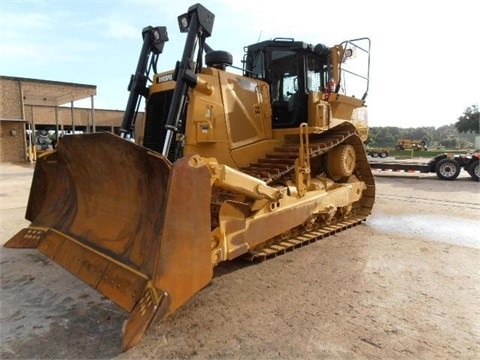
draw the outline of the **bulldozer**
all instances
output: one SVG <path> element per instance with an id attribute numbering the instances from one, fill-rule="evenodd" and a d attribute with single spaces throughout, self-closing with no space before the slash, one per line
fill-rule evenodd
<path id="1" fill-rule="evenodd" d="M 396 144 L 395 147 L 396 150 L 412 150 L 416 151 L 421 150 L 426 151 L 428 150 L 426 144 L 425 140 L 421 139 L 406 139 L 402 138 L 404 139 L 398 139 Z"/>
<path id="2" fill-rule="evenodd" d="M 212 281 L 214 268 L 220 263 L 242 258 L 251 261 L 263 261 L 361 224 L 371 213 L 375 197 L 375 184 L 363 144 L 368 135 L 366 98 L 369 84 L 370 38 L 359 38 L 331 46 L 309 44 L 289 38 L 276 38 L 246 46 L 241 68 L 234 66 L 231 52 L 212 49 L 205 41 L 211 36 L 215 15 L 201 4 L 194 4 L 178 18 L 180 32 L 187 33 L 183 53 L 172 70 L 157 72 L 158 60 L 168 39 L 166 26 L 146 26 L 141 33 L 143 41 L 136 70 L 129 81 L 129 95 L 121 128 L 118 132 L 104 132 L 65 136 L 54 150 L 36 161 L 25 218 L 32 223 L 11 238 L 4 246 L 12 248 L 35 248 L 107 297 L 130 314 L 123 328 L 122 351 L 135 346 L 149 327 L 171 314 Z M 145 118 L 139 121 L 139 107 L 144 100 Z"/>

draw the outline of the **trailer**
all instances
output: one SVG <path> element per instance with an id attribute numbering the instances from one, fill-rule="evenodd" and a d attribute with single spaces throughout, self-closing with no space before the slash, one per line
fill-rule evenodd
<path id="1" fill-rule="evenodd" d="M 480 157 L 480 151 L 478 150 L 466 155 L 454 154 L 447 153 L 438 155 L 425 163 L 398 161 L 391 162 L 383 161 L 371 161 L 370 166 L 372 169 L 398 171 L 404 171 L 426 173 L 436 173 L 437 177 L 442 180 L 455 180 L 459 175 L 462 169 L 466 171 L 474 181 L 479 181 L 480 171 L 480 167 L 479 163 Z"/>
<path id="2" fill-rule="evenodd" d="M 367 148 L 366 150 L 368 155 L 374 158 L 384 158 L 388 157 L 390 152 L 388 148 Z"/>

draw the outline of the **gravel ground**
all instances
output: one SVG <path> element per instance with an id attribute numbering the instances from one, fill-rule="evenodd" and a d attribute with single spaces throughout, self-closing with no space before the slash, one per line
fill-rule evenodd
<path id="1" fill-rule="evenodd" d="M 52 262 L 37 250 L 0 248 L 1 291 L 0 304 L 0 359 L 321 359 L 480 359 L 480 241 L 479 237 L 480 199 L 479 184 L 464 175 L 452 182 L 438 180 L 434 175 L 396 174 L 383 175 L 376 173 L 377 197 L 372 215 L 363 224 L 315 243 L 261 263 L 229 262 L 216 268 L 213 281 L 171 316 L 147 331 L 140 344 L 124 353 L 120 352 L 122 323 L 129 316 L 114 304 Z M 30 165 L 0 164 L 0 244 L 4 243 L 29 222 L 23 219 L 33 170 Z"/>

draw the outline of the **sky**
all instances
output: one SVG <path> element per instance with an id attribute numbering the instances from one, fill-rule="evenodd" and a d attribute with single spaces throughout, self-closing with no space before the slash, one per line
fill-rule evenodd
<path id="1" fill-rule="evenodd" d="M 173 0 L 36 0 L 32 1 L 12 0 L 0 0 L 0 75 L 96 85 L 95 108 L 124 110 L 128 99 L 128 85 L 131 74 L 135 71 L 142 43 L 141 30 L 147 26 L 166 26 L 169 38 L 159 59 L 158 71 L 173 69 L 176 61 L 181 59 L 186 34 L 178 31 L 177 17 L 187 11 L 190 6 L 198 2 L 215 14 L 212 36 L 206 40 L 212 49 L 229 51 L 233 56 L 235 66 L 241 67 L 244 46 L 278 37 L 285 37 L 313 44 L 321 43 L 332 46 L 345 40 L 366 37 L 371 38 L 370 90 L 367 99 L 369 126 L 424 127 L 438 127 L 455 123 L 468 107 L 480 103 L 480 33 L 478 29 L 478 6 L 476 0 L 437 1 L 425 0 L 406 0 L 398 1 L 362 0 L 315 1 L 309 0 L 281 1 L 269 0 L 213 0 L 195 1 Z M 75 102 L 75 106 L 91 106 L 89 101 Z"/>

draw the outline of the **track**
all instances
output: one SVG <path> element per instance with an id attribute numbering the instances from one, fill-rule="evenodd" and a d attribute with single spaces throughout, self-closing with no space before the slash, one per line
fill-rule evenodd
<path id="1" fill-rule="evenodd" d="M 318 230 L 305 232 L 297 236 L 276 242 L 262 248 L 250 251 L 243 257 L 250 261 L 257 260 L 265 260 L 268 258 L 274 257 L 300 247 L 304 246 L 322 239 L 360 224 L 366 219 L 362 216 L 353 216 L 353 217 L 335 224 L 328 225 Z"/>
<path id="2" fill-rule="evenodd" d="M 264 260 L 319 240 L 357 225 L 364 221 L 370 213 L 374 203 L 375 189 L 374 180 L 362 142 L 354 130 L 331 130 L 322 134 L 309 134 L 309 154 L 311 160 L 318 158 L 340 144 L 347 143 L 354 146 L 357 160 L 357 165 L 355 173 L 359 180 L 366 183 L 367 187 L 356 211 L 346 218 L 339 215 L 335 224 L 323 224 L 319 229 L 311 230 L 300 227 L 292 230 L 290 236 L 280 236 L 265 242 L 263 246 L 251 250 L 243 257 L 249 260 Z M 270 186 L 291 178 L 295 168 L 295 161 L 299 156 L 299 135 L 288 137 L 285 143 L 261 159 L 247 167 L 241 169 L 241 171 L 265 181 Z"/>
<path id="3" fill-rule="evenodd" d="M 286 143 L 275 149 L 275 151 L 267 154 L 265 158 L 259 159 L 257 163 L 251 164 L 247 167 L 242 168 L 241 171 L 264 181 L 270 185 L 282 179 L 290 173 L 294 171 L 294 164 L 299 155 L 299 135 L 289 136 Z M 312 159 L 320 156 L 326 153 L 333 148 L 355 134 L 353 131 L 336 131 L 332 133 L 328 132 L 320 135 L 310 134 L 309 139 L 310 158 Z"/>

